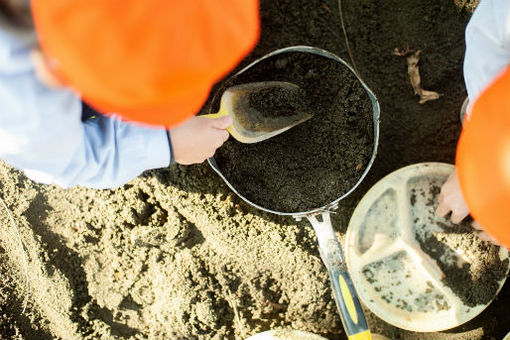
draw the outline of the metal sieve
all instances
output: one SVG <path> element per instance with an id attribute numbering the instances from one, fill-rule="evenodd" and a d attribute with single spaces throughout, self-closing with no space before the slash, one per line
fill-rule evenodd
<path id="1" fill-rule="evenodd" d="M 370 333 L 355 289 L 346 267 L 343 251 L 341 245 L 338 241 L 331 224 L 330 212 L 337 209 L 339 202 L 353 192 L 366 176 L 374 161 L 377 151 L 379 132 L 379 124 L 380 108 L 377 99 L 373 93 L 350 66 L 339 57 L 325 50 L 308 46 L 293 46 L 274 51 L 254 61 L 232 76 L 235 77 L 247 71 L 260 62 L 274 56 L 290 52 L 308 53 L 333 60 L 343 65 L 353 73 L 366 91 L 371 101 L 373 108 L 373 133 L 374 137 L 372 155 L 360 178 L 348 191 L 332 202 L 321 207 L 307 211 L 291 212 L 281 212 L 265 208 L 252 202 L 246 197 L 239 193 L 233 185 L 224 177 L 213 156 L 207 160 L 213 169 L 225 182 L 233 192 L 250 205 L 260 210 L 279 215 L 293 216 L 298 221 L 305 217 L 312 224 L 318 240 L 321 257 L 329 272 L 336 304 L 341 317 L 344 328 L 349 339 L 370 339 Z M 216 93 L 213 99 L 222 94 L 225 88 L 221 87 Z"/>

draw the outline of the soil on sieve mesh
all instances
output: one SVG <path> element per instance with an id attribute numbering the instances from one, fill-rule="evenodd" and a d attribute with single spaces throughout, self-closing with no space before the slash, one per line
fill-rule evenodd
<path id="1" fill-rule="evenodd" d="M 344 65 L 328 58 L 311 54 L 290 52 L 268 58 L 224 85 L 228 86 L 248 82 L 272 80 L 287 81 L 298 85 L 304 92 L 312 118 L 279 135 L 262 142 L 253 144 L 244 144 L 230 138 L 216 154 L 215 158 L 220 169 L 229 182 L 247 199 L 265 208 L 283 212 L 299 212 L 321 207 L 340 197 L 356 184 L 369 162 L 373 149 L 373 114 L 372 105 L 367 93 L 355 75 Z M 265 98 L 261 104 L 266 107 L 272 107 L 265 102 L 271 98 Z"/>
<path id="2" fill-rule="evenodd" d="M 462 301 L 466 305 L 472 307 L 489 303 L 496 295 L 499 288 L 499 282 L 506 277 L 508 269 L 508 258 L 502 261 L 499 256 L 499 247 L 480 240 L 470 225 L 469 220 L 458 226 L 451 227 L 445 232 L 437 235 L 429 234 L 423 239 L 418 239 L 422 249 L 434 259 L 446 259 L 446 261 L 436 261 L 445 275 L 443 281 Z M 476 260 L 472 263 L 464 263 L 459 266 L 453 249 L 461 253 L 476 253 Z"/>
<path id="3" fill-rule="evenodd" d="M 452 225 L 447 219 L 446 223 L 438 222 L 434 215 L 434 208 L 437 204 L 440 191 L 440 187 L 432 184 L 427 195 L 428 203 L 425 205 L 430 205 L 430 215 L 428 219 L 431 224 L 437 224 L 442 231 L 437 233 L 430 230 L 422 234 L 417 233 L 416 238 L 422 249 L 435 260 L 445 275 L 443 281 L 461 300 L 467 306 L 472 307 L 489 303 L 496 295 L 499 288 L 499 282 L 507 276 L 509 262 L 508 259 L 501 260 L 499 255 L 500 247 L 481 240 L 472 227 L 472 218 L 467 218 L 459 225 Z M 465 254 L 471 261 L 466 263 L 459 254 Z M 413 203 L 413 195 L 410 199 Z"/>

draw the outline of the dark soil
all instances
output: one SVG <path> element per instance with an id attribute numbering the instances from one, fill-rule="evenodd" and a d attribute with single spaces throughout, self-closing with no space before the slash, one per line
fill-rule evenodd
<path id="1" fill-rule="evenodd" d="M 434 258 L 448 258 L 455 260 L 453 249 L 462 250 L 467 248 L 478 255 L 477 261 L 476 265 L 464 264 L 460 267 L 453 261 L 448 261 L 444 262 L 438 261 L 438 264 L 445 275 L 444 281 L 463 302 L 466 305 L 472 307 L 490 302 L 495 295 L 499 287 L 498 282 L 506 277 L 506 271 L 508 267 L 508 259 L 501 261 L 499 257 L 499 247 L 482 242 L 479 239 L 473 232 L 472 228 L 468 223 L 464 223 L 460 226 L 455 226 L 455 230 L 450 230 L 448 234 L 455 234 L 455 245 L 445 244 L 445 239 L 453 239 L 447 235 L 442 235 L 438 236 L 430 235 L 423 240 L 419 240 L 423 250 Z"/>
<path id="2" fill-rule="evenodd" d="M 214 155 L 218 165 L 225 176 L 238 191 L 249 200 L 268 209 L 284 212 L 295 212 L 306 211 L 326 205 L 341 196 L 354 186 L 367 166 L 373 150 L 373 112 L 370 100 L 365 90 L 352 72 L 342 64 L 327 58 L 311 54 L 290 52 L 275 56 L 263 61 L 244 73 L 226 83 L 227 86 L 248 82 L 277 80 L 290 82 L 296 84 L 304 91 L 304 95 L 313 111 L 313 117 L 282 134 L 257 144 L 243 144 L 231 139 Z M 271 110 L 271 98 L 264 98 L 259 105 L 263 110 Z M 285 114 L 303 103 L 287 104 L 285 99 L 282 108 Z"/>
<path id="3" fill-rule="evenodd" d="M 259 133 L 276 131 L 288 127 L 290 127 L 311 117 L 312 113 L 310 104 L 306 99 L 306 93 L 295 84 L 280 82 L 269 82 L 264 84 L 262 88 L 247 92 L 243 92 L 238 96 L 234 96 L 233 103 L 233 113 L 238 124 L 249 132 Z"/>
<path id="4" fill-rule="evenodd" d="M 275 86 L 270 86 L 272 87 L 265 88 L 252 94 L 249 98 L 250 107 L 251 106 L 264 117 L 270 117 L 291 116 L 301 109 L 309 110 L 309 108 L 302 104 L 302 100 L 306 94 L 298 88 L 294 90 L 288 88 Z"/>

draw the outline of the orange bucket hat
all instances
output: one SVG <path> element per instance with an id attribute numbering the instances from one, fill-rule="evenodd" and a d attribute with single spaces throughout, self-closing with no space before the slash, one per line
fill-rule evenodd
<path id="1" fill-rule="evenodd" d="M 258 0 L 126 0 L 122 1 L 106 0 L 33 0 L 31 4 L 35 25 L 43 53 L 55 63 L 57 76 L 80 93 L 84 101 L 103 112 L 114 112 L 129 120 L 155 125 L 174 126 L 197 112 L 206 100 L 212 85 L 234 67 L 255 45 L 259 35 Z"/>
<path id="2" fill-rule="evenodd" d="M 466 121 L 458 144 L 456 160 L 459 181 L 463 195 L 473 218 L 479 222 L 486 232 L 492 236 L 503 245 L 510 249 L 510 66 L 480 95 L 474 104 L 470 119 Z"/>

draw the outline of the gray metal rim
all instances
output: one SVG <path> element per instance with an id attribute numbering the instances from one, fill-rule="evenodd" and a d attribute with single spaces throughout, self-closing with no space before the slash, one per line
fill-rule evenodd
<path id="1" fill-rule="evenodd" d="M 341 63 L 349 69 L 357 78 L 367 92 L 372 103 L 373 109 L 374 140 L 372 154 L 371 158 L 363 173 L 354 186 L 340 197 L 328 204 L 308 211 L 298 212 L 280 212 L 263 207 L 252 202 L 238 192 L 235 188 L 224 176 L 218 166 L 214 157 L 209 158 L 208 162 L 214 171 L 219 175 L 232 191 L 247 203 L 252 206 L 263 211 L 279 215 L 292 216 L 296 218 L 304 217 L 308 215 L 313 215 L 320 214 L 325 211 L 330 211 L 335 210 L 338 206 L 339 202 L 353 192 L 367 175 L 375 159 L 377 152 L 379 136 L 380 106 L 378 101 L 375 95 L 353 69 L 353 68 L 342 59 L 336 55 L 325 50 L 315 47 L 301 45 L 288 47 L 276 50 L 254 61 L 242 69 L 231 77 L 231 79 L 243 73 L 262 61 L 276 55 L 292 52 L 300 52 L 313 54 L 334 60 Z M 223 92 L 223 86 L 214 93 L 213 102 L 217 95 Z M 211 107 L 208 112 L 211 113 Z"/>

